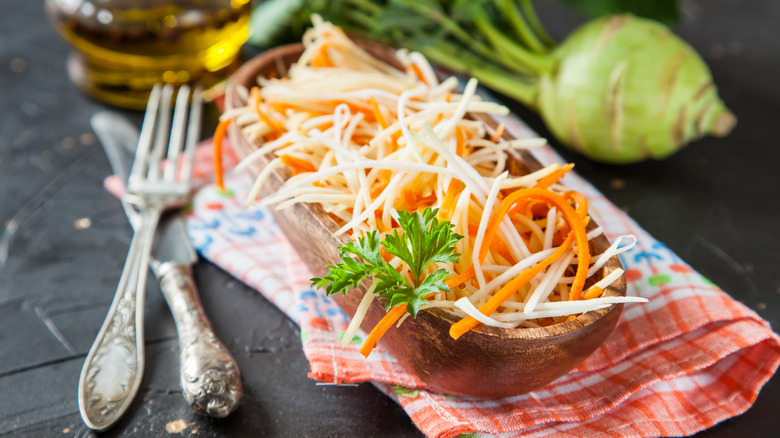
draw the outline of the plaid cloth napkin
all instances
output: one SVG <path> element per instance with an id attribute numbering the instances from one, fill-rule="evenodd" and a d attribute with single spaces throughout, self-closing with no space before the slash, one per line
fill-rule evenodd
<path id="1" fill-rule="evenodd" d="M 310 273 L 265 208 L 244 208 L 243 200 L 253 180 L 248 174 L 229 174 L 226 179 L 228 194 L 220 193 L 213 184 L 205 183 L 196 194 L 188 227 L 192 241 L 203 256 L 262 293 L 300 326 L 304 353 L 311 366 L 310 377 L 322 382 L 336 384 L 370 381 L 404 408 L 418 428 L 430 437 L 447 437 L 465 434 L 508 437 L 679 436 L 694 433 L 747 410 L 780 363 L 780 339 L 763 319 L 692 269 L 662 243 L 657 241 L 583 179 L 571 171 L 562 182 L 588 196 L 592 214 L 610 239 L 633 233 L 640 243 L 621 255 L 630 294 L 649 298 L 649 304 L 626 304 L 621 320 L 608 340 L 591 356 L 570 373 L 533 393 L 493 400 L 436 394 L 426 390 L 424 383 L 404 369 L 380 345 L 366 361 L 357 350 L 367 334 L 361 331 L 346 348 L 339 342 L 350 318 L 333 302 L 309 286 Z M 212 172 L 211 147 L 200 147 L 194 176 L 208 182 Z M 511 134 L 518 138 L 536 136 L 519 120 L 511 115 L 501 120 Z M 543 165 L 562 160 L 549 146 L 532 151 Z M 228 165 L 236 162 L 228 147 L 224 159 Z"/>

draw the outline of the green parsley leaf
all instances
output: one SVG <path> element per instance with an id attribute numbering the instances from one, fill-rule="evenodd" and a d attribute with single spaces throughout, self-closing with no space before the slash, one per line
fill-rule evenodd
<path id="1" fill-rule="evenodd" d="M 378 272 L 375 276 L 378 281 L 375 289 L 375 293 L 383 294 L 388 291 L 401 287 L 409 287 L 407 280 L 394 268 L 387 262 L 384 269 Z"/>
<path id="2" fill-rule="evenodd" d="M 341 255 L 343 259 L 345 254 L 352 254 L 361 257 L 367 264 L 379 270 L 384 265 L 384 261 L 381 256 L 379 235 L 378 231 L 374 230 L 365 237 L 361 238 L 356 242 L 352 241 L 346 245 L 339 248 Z"/>
<path id="3" fill-rule="evenodd" d="M 401 304 L 407 303 L 407 311 L 415 317 L 419 311 L 420 306 L 428 303 L 426 296 L 432 293 L 437 293 L 441 290 L 450 291 L 444 280 L 450 273 L 444 269 L 440 269 L 425 277 L 418 287 L 413 288 L 408 286 L 399 287 L 389 290 L 381 295 L 381 298 L 388 300 L 386 304 L 386 311 Z"/>
<path id="4" fill-rule="evenodd" d="M 321 278 L 311 278 L 313 288 L 320 288 L 325 286 L 327 295 L 329 296 L 338 293 L 346 294 L 352 288 L 356 288 L 364 279 L 372 274 L 371 267 L 360 263 L 356 260 L 348 256 L 343 258 L 343 262 L 336 265 L 326 265 L 329 270 L 328 274 Z"/>
<path id="5" fill-rule="evenodd" d="M 430 263 L 441 262 L 456 262 L 459 254 L 455 254 L 454 244 L 463 237 L 452 231 L 453 225 L 448 221 L 439 222 L 436 217 L 438 209 L 428 207 L 422 214 L 418 212 L 399 211 L 399 223 L 404 232 L 402 236 L 395 229 L 392 234 L 386 236 L 384 243 L 387 252 L 395 255 L 405 262 L 410 267 L 417 287 L 423 271 Z"/>
<path id="6" fill-rule="evenodd" d="M 328 274 L 321 278 L 314 278 L 310 279 L 313 288 L 325 287 L 328 296 L 338 293 L 346 294 L 350 289 L 354 289 L 366 278 L 384 269 L 384 261 L 381 257 L 380 249 L 379 233 L 375 231 L 362 238 L 357 242 L 351 242 L 338 248 L 342 263 L 326 266 L 329 270 Z M 357 255 L 363 259 L 364 263 L 359 262 L 348 254 Z"/>
<path id="7" fill-rule="evenodd" d="M 444 269 L 439 269 L 423 278 L 423 273 L 431 263 L 456 262 L 459 256 L 455 251 L 455 243 L 463 237 L 452 231 L 453 225 L 447 221 L 439 222 L 436 216 L 438 210 L 428 207 L 421 213 L 417 212 L 399 211 L 398 221 L 403 233 L 394 230 L 380 242 L 378 231 L 373 231 L 365 236 L 338 248 L 342 262 L 336 265 L 328 265 L 329 272 L 322 278 L 311 278 L 313 288 L 325 287 L 328 296 L 338 293 L 346 294 L 350 289 L 356 288 L 365 278 L 372 277 L 376 279 L 375 293 L 380 294 L 380 298 L 386 300 L 386 309 L 406 304 L 409 313 L 416 317 L 420 307 L 429 301 L 425 297 L 441 290 L 450 291 L 444 280 L 450 273 Z M 382 258 L 382 245 L 385 251 L 396 256 L 408 265 L 412 273 L 413 285 L 409 283 L 394 267 Z M 361 262 L 352 256 L 360 257 Z"/>

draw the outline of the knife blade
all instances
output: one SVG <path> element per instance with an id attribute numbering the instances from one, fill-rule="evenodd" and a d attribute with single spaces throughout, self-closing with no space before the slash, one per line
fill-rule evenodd
<path id="1" fill-rule="evenodd" d="M 239 369 L 235 360 L 214 333 L 202 307 L 192 274 L 191 267 L 197 260 L 197 255 L 188 237 L 182 214 L 173 214 L 158 228 L 150 260 L 150 266 L 155 275 L 173 316 L 179 340 L 180 351 L 179 362 L 182 393 L 188 404 L 199 413 L 219 418 L 229 415 L 237 406 L 243 394 L 243 388 Z M 113 171 L 126 182 L 132 163 L 132 158 L 140 133 L 125 117 L 115 112 L 102 111 L 93 115 L 90 123 L 105 152 Z M 122 203 L 131 225 L 137 226 L 139 220 L 137 211 L 128 204 Z"/>

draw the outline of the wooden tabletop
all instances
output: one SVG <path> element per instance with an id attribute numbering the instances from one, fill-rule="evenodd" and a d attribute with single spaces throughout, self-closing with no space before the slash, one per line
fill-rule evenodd
<path id="1" fill-rule="evenodd" d="M 87 436 L 91 434 L 79 418 L 76 391 L 80 369 L 111 302 L 132 233 L 119 203 L 103 189 L 102 182 L 111 170 L 89 126 L 90 115 L 108 107 L 83 95 L 69 82 L 64 65 L 69 48 L 47 22 L 41 2 L 4 2 L 0 17 L 0 224 L 4 224 L 0 243 L 0 436 Z M 701 273 L 776 326 L 780 320 L 780 175 L 777 169 L 780 158 L 780 7 L 772 0 L 744 3 L 716 0 L 704 2 L 684 1 L 686 19 L 674 29 L 698 50 L 711 67 L 722 98 L 739 119 L 738 127 L 725 139 L 702 139 L 667 160 L 622 167 L 597 165 L 563 152 L 581 173 L 650 232 Z M 139 395 L 122 421 L 101 436 L 158 437 L 181 431 L 180 436 L 234 437 L 239 436 L 319 437 L 328 436 L 421 436 L 402 409 L 369 384 L 347 387 L 321 386 L 307 378 L 308 365 L 302 353 L 297 326 L 256 292 L 203 260 L 194 268 L 203 303 L 217 334 L 235 356 L 243 373 L 247 395 L 238 410 L 225 420 L 214 420 L 195 415 L 185 404 L 178 384 L 177 341 L 172 319 L 156 284 L 150 283 L 146 303 L 146 370 Z M 700 437 L 773 436 L 780 427 L 780 384 L 776 375 L 768 382 L 749 411 L 701 433 Z M 538 12 L 557 38 L 566 35 L 582 18 L 551 1 L 542 1 Z M 543 135 L 550 137 L 536 115 L 512 103 L 512 109 Z M 141 113 L 124 112 L 140 126 Z"/>

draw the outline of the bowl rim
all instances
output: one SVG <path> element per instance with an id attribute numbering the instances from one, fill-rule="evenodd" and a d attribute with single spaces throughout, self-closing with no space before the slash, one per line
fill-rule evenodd
<path id="1" fill-rule="evenodd" d="M 604 308 L 585 312 L 570 320 L 544 327 L 529 327 L 507 328 L 479 324 L 463 336 L 480 335 L 504 339 L 534 341 L 550 340 L 569 335 L 606 317 L 613 312 L 621 312 L 625 303 L 618 303 Z M 260 71 L 271 65 L 277 67 L 284 59 L 303 52 L 305 46 L 301 43 L 291 43 L 268 49 L 248 60 L 233 73 L 228 80 L 225 92 L 225 112 L 243 105 L 243 100 L 237 86 L 247 87 L 259 86 L 257 79 L 260 75 Z M 238 137 L 241 141 L 231 141 L 232 149 L 241 160 L 248 154 L 248 147 L 257 145 L 246 138 L 236 124 L 231 124 L 228 129 L 231 140 Z M 613 297 L 626 296 L 627 289 L 625 275 L 622 275 L 604 290 L 604 296 Z M 393 48 L 370 40 L 355 38 L 356 43 L 376 56 L 376 52 L 395 53 Z M 451 323 L 461 319 L 454 312 L 442 308 L 424 309 L 432 317 L 442 318 Z M 623 266 L 618 256 L 613 254 L 600 270 L 602 277 Z M 524 162 L 541 166 L 533 156 L 527 153 L 513 157 Z M 594 243 L 601 243 L 606 249 L 611 243 L 603 233 L 590 241 L 592 247 Z M 307 209 L 322 209 L 318 204 L 305 203 Z M 332 232 L 339 228 L 335 221 L 329 219 L 333 225 L 328 229 Z M 272 172 L 284 180 L 284 176 L 276 169 Z M 589 229 L 595 228 L 595 221 L 590 220 Z M 342 234 L 341 241 L 346 242 Z M 323 211 L 323 215 L 329 218 Z"/>

